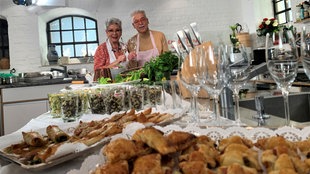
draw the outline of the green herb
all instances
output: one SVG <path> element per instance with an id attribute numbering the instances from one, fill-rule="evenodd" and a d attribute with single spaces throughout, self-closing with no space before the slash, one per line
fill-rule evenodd
<path id="1" fill-rule="evenodd" d="M 151 81 L 161 81 L 168 73 L 168 75 L 171 74 L 172 70 L 178 67 L 178 57 L 170 51 L 168 51 L 154 58 L 152 58 L 150 62 L 145 63 L 144 67 L 143 65 L 144 70 L 148 77 Z"/>
<path id="2" fill-rule="evenodd" d="M 99 84 L 107 84 L 111 83 L 111 78 L 100 77 L 98 81 Z"/>

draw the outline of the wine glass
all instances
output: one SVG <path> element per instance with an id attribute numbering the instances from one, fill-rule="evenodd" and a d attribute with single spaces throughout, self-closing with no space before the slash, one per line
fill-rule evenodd
<path id="1" fill-rule="evenodd" d="M 226 57 L 224 47 L 223 45 L 216 47 L 209 42 L 208 44 L 204 44 L 199 47 L 194 48 L 198 53 L 198 66 L 197 70 L 198 78 L 199 83 L 203 89 L 205 89 L 208 93 L 214 100 L 214 119 L 207 121 L 206 125 L 216 125 L 218 126 L 224 124 L 225 119 L 221 118 L 219 112 L 219 96 L 223 89 L 228 78 L 227 75 L 227 67 L 228 65 Z"/>
<path id="2" fill-rule="evenodd" d="M 180 81 L 183 86 L 190 91 L 192 96 L 191 103 L 191 108 L 190 108 L 192 113 L 190 113 L 191 117 L 191 119 L 189 122 L 195 123 L 199 123 L 200 122 L 199 113 L 198 103 L 197 98 L 198 100 L 198 94 L 200 90 L 200 85 L 198 81 L 197 74 L 197 61 L 196 59 L 197 57 L 193 49 L 184 60 L 184 61 L 181 66 L 181 69 L 178 74 L 179 74 Z"/>
<path id="3" fill-rule="evenodd" d="M 281 30 L 277 33 L 273 33 L 271 36 L 269 33 L 266 36 L 266 48 L 265 50 L 267 67 L 270 74 L 273 79 L 281 90 L 283 97 L 284 101 L 285 117 L 285 123 L 288 127 L 290 124 L 289 99 L 288 101 L 289 90 L 297 75 L 298 66 L 299 60 L 298 52 L 296 44 L 295 39 L 291 30 Z M 278 42 L 273 42 L 278 44 L 273 44 L 269 41 L 271 37 L 274 38 L 278 38 Z"/>
<path id="4" fill-rule="evenodd" d="M 303 67 L 305 73 L 308 77 L 310 80 L 310 35 L 309 28 L 305 26 L 304 25 L 302 29 L 301 40 L 301 59 Z"/>
<path id="5" fill-rule="evenodd" d="M 249 78 L 250 62 L 251 62 L 249 56 L 248 56 L 244 46 L 241 43 L 237 48 L 233 46 L 226 46 L 226 52 L 229 64 L 229 71 L 230 79 L 228 83 L 228 87 L 232 90 L 234 98 L 234 111 L 235 121 L 236 125 L 242 125 L 240 117 L 239 100 L 239 92 L 242 87 L 246 84 Z"/>

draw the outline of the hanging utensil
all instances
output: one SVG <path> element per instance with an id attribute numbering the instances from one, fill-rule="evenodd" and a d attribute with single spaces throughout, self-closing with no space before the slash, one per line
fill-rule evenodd
<path id="1" fill-rule="evenodd" d="M 237 33 L 240 33 L 243 29 L 241 24 L 237 23 L 236 24 L 236 29 Z"/>
<path id="2" fill-rule="evenodd" d="M 194 22 L 190 24 L 190 26 L 194 34 L 195 38 L 196 38 L 199 45 L 202 44 L 202 39 L 200 33 L 199 34 L 197 24 L 198 23 Z"/>
<path id="3" fill-rule="evenodd" d="M 192 48 L 194 48 L 195 47 L 193 41 L 192 41 L 189 29 L 186 27 L 184 27 L 183 30 L 185 34 L 185 35 L 187 38 Z"/>
<path id="4" fill-rule="evenodd" d="M 183 31 L 181 30 L 177 32 L 177 35 L 180 41 L 182 46 L 187 53 L 189 54 L 190 53 L 190 49 L 188 47 L 186 43 L 185 35 Z"/>

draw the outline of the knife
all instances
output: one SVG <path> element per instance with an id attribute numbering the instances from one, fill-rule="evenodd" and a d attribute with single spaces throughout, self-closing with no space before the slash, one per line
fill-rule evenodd
<path id="1" fill-rule="evenodd" d="M 190 53 L 190 49 L 188 47 L 186 43 L 185 36 L 183 35 L 185 35 L 183 31 L 181 30 L 177 32 L 177 35 L 182 45 L 182 46 L 188 54 Z"/>
<path id="2" fill-rule="evenodd" d="M 190 24 L 192 30 L 200 46 L 201 43 L 202 45 L 202 41 L 200 33 L 199 34 L 197 24 L 198 23 L 194 22 Z"/>
<path id="3" fill-rule="evenodd" d="M 195 47 L 193 41 L 192 41 L 189 29 L 186 27 L 184 27 L 183 30 L 192 48 L 194 48 Z"/>

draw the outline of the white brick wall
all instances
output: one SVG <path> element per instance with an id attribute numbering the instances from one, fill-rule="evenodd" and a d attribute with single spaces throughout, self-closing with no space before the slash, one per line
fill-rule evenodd
<path id="1" fill-rule="evenodd" d="M 150 23 L 150 29 L 163 31 L 169 40 L 176 40 L 175 33 L 192 22 L 197 22 L 204 40 L 221 41 L 229 42 L 229 37 L 230 31 L 229 26 L 238 22 L 249 25 L 250 33 L 255 34 L 255 30 L 259 21 L 264 17 L 270 17 L 272 13 L 271 0 L 142 0 L 64 0 L 69 8 L 58 8 L 56 15 L 65 14 L 69 14 L 73 12 L 71 8 L 84 10 L 80 13 L 88 14 L 98 20 L 99 34 L 100 42 L 104 42 L 106 38 L 104 30 L 104 24 L 107 18 L 112 17 L 120 18 L 123 22 L 123 38 L 125 42 L 135 31 L 131 24 L 130 14 L 133 10 L 140 9 L 146 10 Z M 0 17 L 8 19 L 11 64 L 11 68 L 15 68 L 19 72 L 39 71 L 51 69 L 49 67 L 42 67 L 41 63 L 46 54 L 45 22 L 53 18 L 55 14 L 52 7 L 27 7 L 14 5 L 12 0 L 0 0 Z M 81 65 L 77 66 L 71 66 L 75 68 L 85 67 L 92 71 L 92 65 Z"/>

